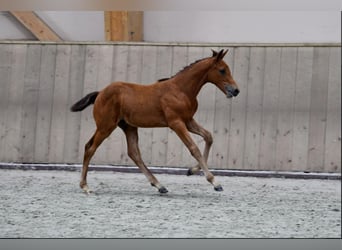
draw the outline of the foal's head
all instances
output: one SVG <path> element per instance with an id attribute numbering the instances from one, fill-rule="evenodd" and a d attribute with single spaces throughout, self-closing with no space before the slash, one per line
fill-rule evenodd
<path id="1" fill-rule="evenodd" d="M 208 73 L 208 82 L 210 82 L 216 85 L 222 92 L 226 94 L 227 98 L 230 98 L 234 96 L 234 97 L 238 95 L 240 91 L 236 83 L 231 74 L 231 72 L 228 66 L 223 60 L 224 56 L 227 54 L 228 50 L 224 51 L 224 50 L 217 52 L 213 50 L 213 55 L 211 59 L 212 61 L 213 59 L 213 64 Z"/>

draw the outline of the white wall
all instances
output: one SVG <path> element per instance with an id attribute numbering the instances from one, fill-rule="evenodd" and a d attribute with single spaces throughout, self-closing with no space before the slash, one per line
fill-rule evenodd
<path id="1" fill-rule="evenodd" d="M 34 36 L 17 22 L 9 13 L 5 12 L 0 12 L 0 40 L 8 39 L 9 40 L 15 39 L 18 40 L 28 39 L 30 40 L 34 39 Z"/>
<path id="2" fill-rule="evenodd" d="M 341 29 L 340 12 L 334 11 L 232 11 L 145 11 L 144 16 L 144 40 L 154 42 L 192 42 L 225 43 L 320 43 L 329 42 L 340 43 Z M 100 11 L 37 11 L 38 15 L 66 41 L 105 41 L 104 22 L 104 12 Z M 23 28 L 6 12 L 0 12 L 0 39 L 34 39 L 32 35 Z"/>
<path id="3" fill-rule="evenodd" d="M 35 13 L 37 13 L 57 34 L 65 40 L 72 41 L 105 41 L 104 16 L 104 12 L 100 11 L 39 11 Z"/>
<path id="4" fill-rule="evenodd" d="M 171 42 L 202 42 L 255 43 L 276 43 L 329 42 L 340 42 L 341 34 L 340 12 L 323 12 L 277 11 L 238 11 L 186 12 L 177 11 L 179 12 L 145 12 L 144 37 L 146 41 Z"/>
<path id="5" fill-rule="evenodd" d="M 69 41 L 105 41 L 104 20 L 104 11 L 36 11 L 35 13 L 49 26 L 64 40 Z M 0 40 L 23 40 L 21 39 L 35 40 L 34 36 L 28 31 L 6 11 L 0 11 Z"/>

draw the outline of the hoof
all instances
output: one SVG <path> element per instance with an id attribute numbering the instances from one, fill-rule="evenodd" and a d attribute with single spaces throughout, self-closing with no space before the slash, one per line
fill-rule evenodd
<path id="1" fill-rule="evenodd" d="M 89 195 L 90 194 L 94 193 L 91 189 L 87 188 L 82 188 L 82 189 L 84 192 L 85 193 Z"/>
<path id="2" fill-rule="evenodd" d="M 218 192 L 223 191 L 223 189 L 221 185 L 218 185 L 214 187 L 215 192 L 216 191 L 220 191 Z"/>
<path id="3" fill-rule="evenodd" d="M 85 193 L 88 194 L 88 195 L 93 193 L 93 191 L 87 187 L 86 188 L 82 188 Z"/>
<path id="4" fill-rule="evenodd" d="M 193 173 L 190 167 L 187 172 L 187 176 L 189 176 L 193 175 Z"/>
<path id="5" fill-rule="evenodd" d="M 158 189 L 159 193 L 166 193 L 169 191 L 164 187 L 162 185 L 162 187 Z"/>
<path id="6" fill-rule="evenodd" d="M 83 191 L 87 194 L 90 194 L 94 192 L 90 189 L 89 188 L 87 184 L 81 183 L 80 186 Z"/>

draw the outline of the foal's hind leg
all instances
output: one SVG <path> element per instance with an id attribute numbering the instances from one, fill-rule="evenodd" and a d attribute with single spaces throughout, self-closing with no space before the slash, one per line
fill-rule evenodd
<path id="1" fill-rule="evenodd" d="M 92 192 L 89 188 L 87 184 L 87 176 L 88 168 L 90 161 L 96 150 L 98 148 L 105 138 L 107 138 L 114 129 L 114 126 L 113 128 L 106 130 L 102 130 L 102 131 L 98 129 L 96 131 L 92 137 L 85 146 L 83 165 L 81 177 L 80 186 L 86 193 L 90 193 Z"/>
<path id="2" fill-rule="evenodd" d="M 138 145 L 138 136 L 137 127 L 134 127 L 129 125 L 125 122 L 124 121 L 120 121 L 119 126 L 124 132 L 126 136 L 128 150 L 128 154 L 130 158 L 131 158 L 144 174 L 147 178 L 151 184 L 151 185 L 156 187 L 160 193 L 167 193 L 168 191 L 165 187 L 160 184 L 159 182 L 146 166 L 143 161 L 141 157 L 140 151 Z"/>
<path id="3" fill-rule="evenodd" d="M 189 131 L 193 133 L 201 136 L 205 141 L 205 146 L 203 154 L 206 164 L 207 162 L 209 153 L 213 140 L 211 133 L 202 127 L 193 119 L 188 123 L 186 124 Z M 187 173 L 188 177 L 190 175 L 196 174 L 200 169 L 200 165 L 198 163 L 195 167 L 189 168 L 188 172 Z"/>

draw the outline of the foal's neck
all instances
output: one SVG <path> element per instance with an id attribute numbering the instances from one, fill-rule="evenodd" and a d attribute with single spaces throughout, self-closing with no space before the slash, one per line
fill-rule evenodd
<path id="1" fill-rule="evenodd" d="M 175 82 L 178 86 L 180 90 L 186 94 L 190 99 L 196 98 L 204 84 L 207 82 L 207 74 L 211 66 L 211 63 L 207 60 L 209 59 L 204 59 L 200 61 L 191 66 L 183 72 L 182 72 L 178 75 L 175 76 Z"/>

